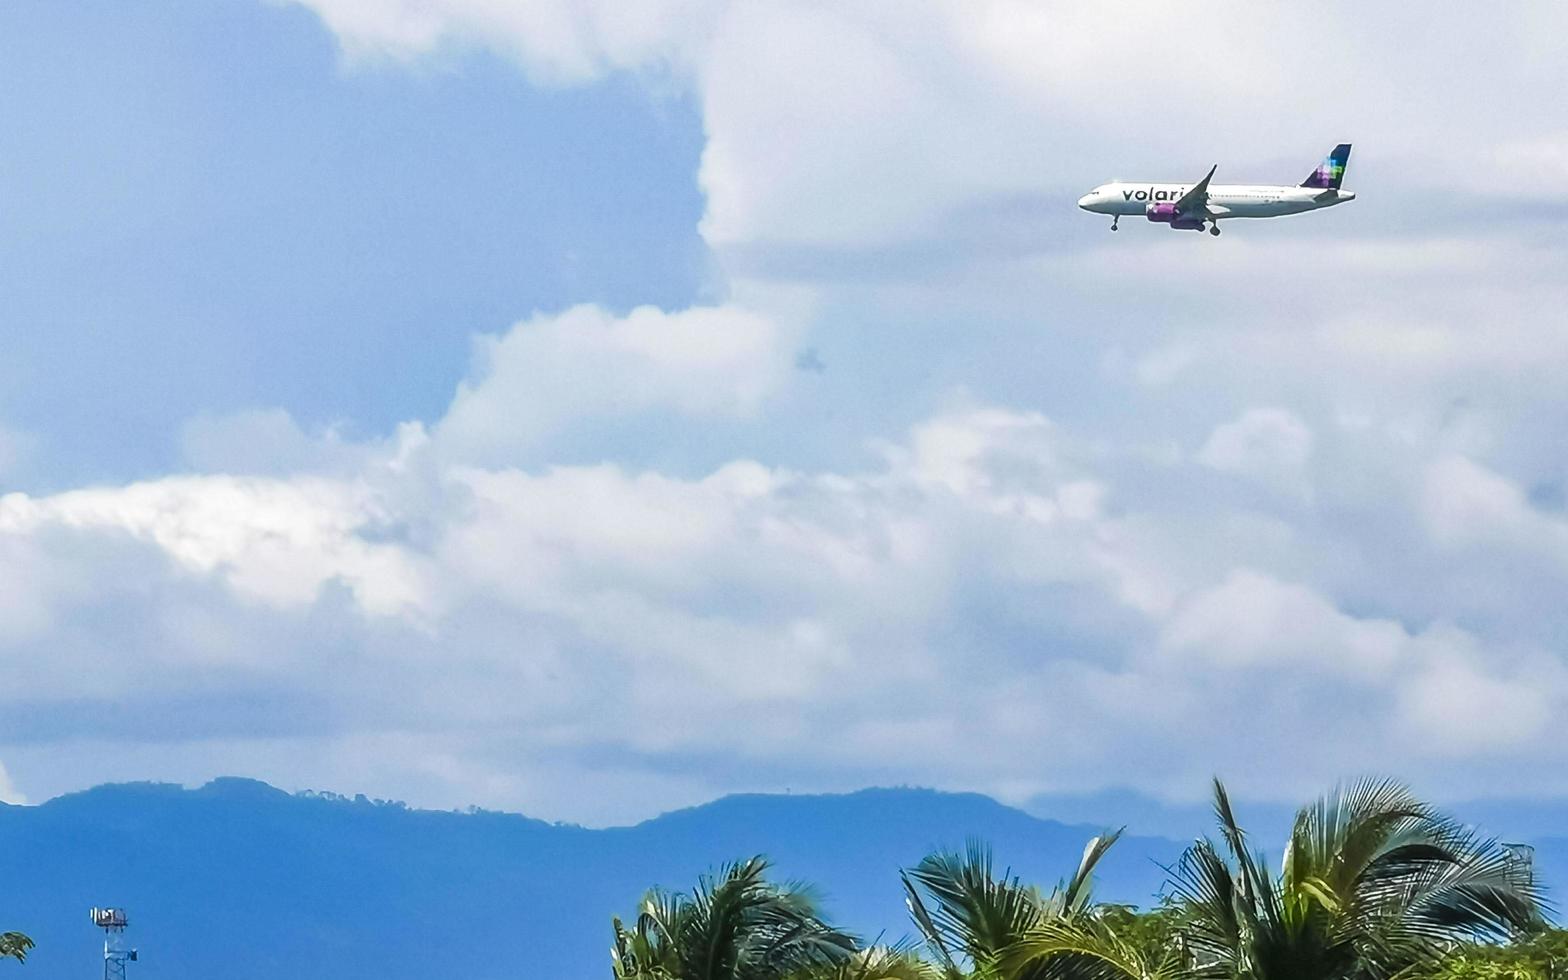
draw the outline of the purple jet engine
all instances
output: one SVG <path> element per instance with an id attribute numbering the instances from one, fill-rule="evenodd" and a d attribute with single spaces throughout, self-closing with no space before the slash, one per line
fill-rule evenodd
<path id="1" fill-rule="evenodd" d="M 1146 216 L 1149 221 L 1169 224 L 1173 229 L 1202 231 L 1206 224 L 1202 219 L 1181 215 L 1174 203 L 1150 204 L 1146 210 Z"/>

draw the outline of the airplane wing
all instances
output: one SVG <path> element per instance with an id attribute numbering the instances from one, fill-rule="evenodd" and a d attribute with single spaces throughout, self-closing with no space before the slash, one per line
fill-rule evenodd
<path id="1" fill-rule="evenodd" d="M 1207 208 L 1208 186 L 1217 168 L 1217 163 L 1203 179 L 1195 185 L 1175 203 L 1176 210 L 1180 215 L 1198 217 L 1208 217 L 1209 213 Z"/>

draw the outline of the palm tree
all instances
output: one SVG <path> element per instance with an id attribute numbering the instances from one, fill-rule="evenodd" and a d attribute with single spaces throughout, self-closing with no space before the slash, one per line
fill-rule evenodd
<path id="1" fill-rule="evenodd" d="M 1119 941 L 1100 919 L 1092 900 L 1092 876 L 1095 866 L 1120 836 L 1121 831 L 1089 840 L 1077 870 L 1047 894 L 1023 883 L 1006 871 L 996 877 L 990 849 L 972 840 L 964 853 L 939 852 L 928 856 L 916 867 L 902 874 L 909 911 L 926 945 L 949 980 L 1033 980 L 1039 978 L 1090 980 L 1140 974 L 1142 963 L 1137 951 Z"/>
<path id="2" fill-rule="evenodd" d="M 723 867 L 717 875 L 703 875 L 690 895 L 653 890 L 643 898 L 635 924 L 630 930 L 615 918 L 614 975 L 620 980 L 783 980 L 812 971 L 834 968 L 850 961 L 857 948 L 853 938 L 823 922 L 810 891 L 798 884 L 776 885 L 766 879 L 768 864 L 761 856 Z M 863 980 L 876 980 L 874 973 Z"/>
<path id="3" fill-rule="evenodd" d="M 1270 877 L 1239 826 L 1223 785 L 1216 779 L 1213 789 L 1222 845 L 1202 839 L 1189 848 L 1172 872 L 1172 888 L 1188 912 L 1182 933 L 1194 977 L 1218 980 L 1386 980 L 1429 965 L 1460 941 L 1509 936 L 1539 924 L 1542 904 L 1527 871 L 1493 841 L 1482 839 L 1388 780 L 1369 780 L 1338 788 L 1297 814 L 1279 877 Z"/>
<path id="4" fill-rule="evenodd" d="M 790 980 L 942 980 L 943 974 L 938 967 L 920 958 L 914 950 L 902 945 L 888 946 L 875 946 L 859 950 L 849 958 L 833 965 L 810 970 Z"/>
<path id="5" fill-rule="evenodd" d="M 25 961 L 27 953 L 34 945 L 33 941 L 27 936 L 18 932 L 0 933 L 0 959 L 13 958 L 19 961 Z"/>

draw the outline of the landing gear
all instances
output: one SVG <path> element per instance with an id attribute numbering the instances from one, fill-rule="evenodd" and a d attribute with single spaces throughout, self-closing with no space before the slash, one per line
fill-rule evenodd
<path id="1" fill-rule="evenodd" d="M 1118 230 L 1118 224 L 1120 215 L 1118 214 L 1113 217 L 1113 222 L 1111 226 L 1110 225 L 1110 230 L 1114 232 Z"/>
<path id="2" fill-rule="evenodd" d="M 1217 222 L 1212 224 L 1208 230 L 1211 235 L 1216 237 L 1221 234 L 1221 230 Z"/>

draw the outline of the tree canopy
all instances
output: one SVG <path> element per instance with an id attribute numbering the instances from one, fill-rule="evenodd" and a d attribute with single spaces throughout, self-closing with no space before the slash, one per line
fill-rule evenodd
<path id="1" fill-rule="evenodd" d="M 33 941 L 23 933 L 11 931 L 11 932 L 0 933 L 0 959 L 13 958 L 19 961 L 25 961 L 28 951 L 34 947 Z"/>
<path id="2" fill-rule="evenodd" d="M 1168 888 L 1151 911 L 1094 902 L 1092 887 L 1095 867 L 1118 840 L 1120 831 L 1090 839 L 1077 868 L 1046 892 L 1003 870 L 998 874 L 990 848 L 973 840 L 963 852 L 937 851 L 900 873 L 917 945 L 867 948 L 822 920 L 805 886 L 771 884 L 760 856 L 703 877 L 690 895 L 650 891 L 632 928 L 613 920 L 617 980 L 1568 980 L 1568 933 L 1546 927 L 1545 908 L 1528 864 L 1388 780 L 1365 780 L 1337 787 L 1297 813 L 1277 874 L 1238 823 L 1228 793 L 1217 779 L 1212 786 L 1218 840 L 1197 839 L 1168 871 Z"/>
<path id="3" fill-rule="evenodd" d="M 856 939 L 821 920 L 809 888 L 795 883 L 779 885 L 767 880 L 768 863 L 760 856 L 723 867 L 717 874 L 702 876 L 690 895 L 653 889 L 644 896 L 634 925 L 628 930 L 619 919 L 614 919 L 614 976 L 619 980 L 783 980 L 811 971 L 830 971 L 848 963 L 857 953 Z"/>

